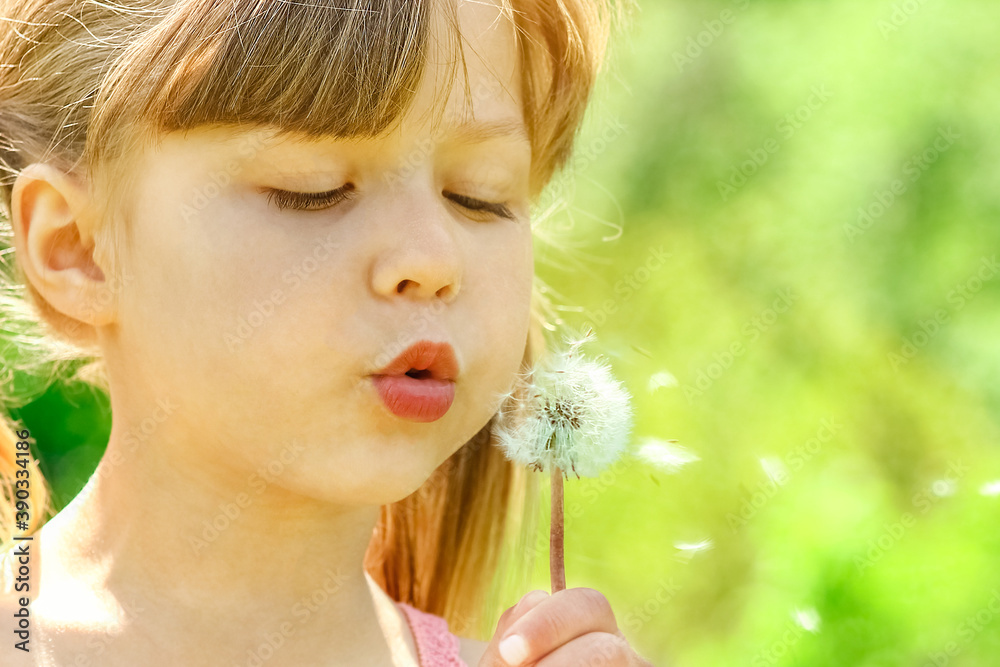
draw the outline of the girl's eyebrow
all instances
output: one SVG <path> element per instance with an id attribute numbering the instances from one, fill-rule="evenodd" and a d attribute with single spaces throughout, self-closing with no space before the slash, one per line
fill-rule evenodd
<path id="1" fill-rule="evenodd" d="M 444 134 L 446 141 L 471 144 L 480 143 L 497 138 L 512 138 L 530 144 L 530 139 L 523 122 L 518 119 L 510 118 L 490 121 L 478 121 L 472 120 L 463 122 L 448 129 Z"/>
<path id="2" fill-rule="evenodd" d="M 446 144 L 454 144 L 463 143 L 467 145 L 482 143 L 495 139 L 512 139 L 519 143 L 524 143 L 530 150 L 531 142 L 526 127 L 521 119 L 514 117 L 491 120 L 466 120 L 448 128 L 442 133 L 442 142 Z M 246 161 L 264 160 L 269 163 L 271 150 L 279 148 L 285 141 L 278 141 L 278 145 L 272 145 L 270 140 L 286 136 L 283 132 L 279 131 L 273 134 L 266 133 L 257 150 L 250 151 L 250 155 L 243 155 Z M 284 138 L 292 138 L 293 134 Z"/>

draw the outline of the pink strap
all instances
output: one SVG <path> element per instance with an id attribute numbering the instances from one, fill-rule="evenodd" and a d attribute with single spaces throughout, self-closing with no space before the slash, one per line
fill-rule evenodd
<path id="1" fill-rule="evenodd" d="M 469 667 L 459 655 L 460 647 L 459 638 L 449 631 L 447 621 L 442 617 L 418 609 L 406 603 L 396 602 L 404 612 L 413 634 L 417 649 L 420 667 Z"/>

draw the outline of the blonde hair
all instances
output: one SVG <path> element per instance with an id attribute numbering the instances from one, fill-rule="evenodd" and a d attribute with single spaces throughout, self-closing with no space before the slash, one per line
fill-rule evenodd
<path id="1" fill-rule="evenodd" d="M 181 0 L 6 0 L 0 35 L 0 242 L 11 246 L 10 208 L 13 182 L 26 165 L 44 161 L 71 173 L 86 173 L 95 211 L 95 259 L 115 276 L 131 237 L 130 161 L 161 134 L 215 123 L 248 127 L 265 126 L 312 136 L 377 136 L 401 120 L 422 77 L 432 11 L 441 8 L 453 29 L 451 46 L 462 57 L 454 4 L 445 0 L 353 0 L 338 8 L 317 2 Z M 525 566 L 523 543 L 503 561 L 502 545 L 533 533 L 538 477 L 507 461 L 491 443 L 489 423 L 412 495 L 383 509 L 364 566 L 392 597 L 446 618 L 454 631 L 487 638 L 503 603 L 502 586 L 523 587 L 523 581 L 500 579 L 517 565 Z M 532 145 L 530 183 L 533 202 L 569 158 L 615 23 L 626 18 L 632 0 L 499 0 L 500 10 L 512 22 L 522 67 L 524 118 Z M 74 369 L 73 377 L 105 390 L 108 384 L 93 331 L 54 310 L 25 279 L 10 246 L 0 253 L 0 308 L 4 313 L 4 335 L 16 344 L 18 365 L 4 363 L 0 400 L 12 405 L 15 370 L 47 374 L 48 383 Z M 0 424 L 0 478 L 8 499 L 0 508 L 0 545 L 13 536 L 12 485 L 17 437 L 5 421 Z M 534 290 L 531 333 L 524 360 L 525 366 L 544 351 L 543 295 Z M 34 460 L 32 514 L 28 534 L 38 529 L 51 509 Z"/>

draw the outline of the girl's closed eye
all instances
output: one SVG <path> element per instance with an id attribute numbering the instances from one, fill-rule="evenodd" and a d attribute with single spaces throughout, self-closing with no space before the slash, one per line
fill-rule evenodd
<path id="1" fill-rule="evenodd" d="M 267 192 L 268 201 L 276 204 L 279 210 L 290 208 L 298 210 L 323 210 L 352 197 L 355 193 L 355 186 L 350 182 L 339 188 L 330 191 L 315 193 L 302 193 L 270 188 Z"/>
<path id="2" fill-rule="evenodd" d="M 356 194 L 353 183 L 348 183 L 343 186 L 334 190 L 316 193 L 302 193 L 270 188 L 267 192 L 268 201 L 275 203 L 280 211 L 288 208 L 311 211 L 324 210 L 352 197 Z M 468 210 L 481 214 L 489 214 L 508 219 L 514 219 L 514 215 L 511 211 L 506 202 L 489 202 L 453 192 L 444 191 L 443 195 L 450 200 Z"/>
<path id="3" fill-rule="evenodd" d="M 510 210 L 506 202 L 488 202 L 452 192 L 445 191 L 443 194 L 450 200 L 471 211 L 489 214 L 508 219 L 514 219 L 514 215 Z"/>

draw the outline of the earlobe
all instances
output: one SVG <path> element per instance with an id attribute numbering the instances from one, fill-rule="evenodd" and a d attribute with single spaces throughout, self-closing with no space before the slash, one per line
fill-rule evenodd
<path id="1" fill-rule="evenodd" d="M 69 318 L 93 326 L 108 324 L 114 319 L 114 299 L 104 272 L 95 260 L 94 221 L 89 216 L 89 195 L 86 183 L 74 176 L 45 163 L 35 163 L 26 167 L 18 176 L 12 189 L 11 212 L 15 250 L 27 279 L 35 289 L 53 308 Z"/>

